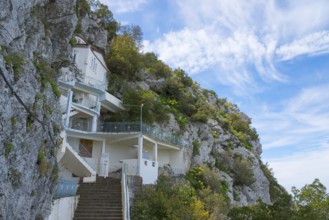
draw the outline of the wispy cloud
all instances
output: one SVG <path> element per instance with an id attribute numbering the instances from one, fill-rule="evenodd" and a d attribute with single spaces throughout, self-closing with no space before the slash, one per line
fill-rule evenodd
<path id="1" fill-rule="evenodd" d="M 103 3 L 108 5 L 111 11 L 117 13 L 117 14 L 131 12 L 138 10 L 139 10 L 142 5 L 146 4 L 149 0 L 99 0 Z"/>
<path id="2" fill-rule="evenodd" d="M 260 110 L 258 114 L 254 115 L 254 125 L 261 134 L 263 146 L 266 149 L 278 147 L 297 146 L 301 148 L 306 147 L 307 148 L 317 147 L 319 141 L 320 141 L 327 137 L 329 140 L 329 95 L 328 91 L 329 85 L 326 85 L 304 89 L 297 95 L 287 100 L 283 101 L 277 106 L 278 110 L 274 111 L 267 108 L 266 107 Z"/>
<path id="3" fill-rule="evenodd" d="M 310 34 L 300 39 L 296 40 L 291 43 L 284 45 L 280 46 L 276 51 L 277 56 L 278 55 L 281 60 L 290 60 L 296 57 L 297 56 L 304 55 L 308 55 L 312 56 L 320 54 L 329 53 L 329 31 L 320 31 L 322 32 L 318 32 Z"/>
<path id="4" fill-rule="evenodd" d="M 181 67 L 191 74 L 198 74 L 206 70 L 215 71 L 220 79 L 218 83 L 232 86 L 237 91 L 243 91 L 251 85 L 255 88 L 255 78 L 259 77 L 265 81 L 287 81 L 288 77 L 277 70 L 277 62 L 290 59 L 302 54 L 314 55 L 329 52 L 329 45 L 328 32 L 322 30 L 329 26 L 329 17 L 327 13 L 329 9 L 329 2 L 325 0 L 308 1 L 304 0 L 293 0 L 281 6 L 275 0 L 265 1 L 253 0 L 249 1 L 233 0 L 207 0 L 203 1 L 193 0 L 176 1 L 175 10 L 178 10 L 185 27 L 183 29 L 166 33 L 159 39 L 152 41 L 145 41 L 145 51 L 153 51 L 159 54 L 160 58 L 174 67 Z M 247 92 L 254 92 L 260 89 L 256 89 Z"/>
<path id="5" fill-rule="evenodd" d="M 254 121 L 254 125 L 260 133 L 262 144 L 266 156 L 262 159 L 268 162 L 273 169 L 275 175 L 280 183 L 288 190 L 293 186 L 301 187 L 307 183 L 311 183 L 315 178 L 319 178 L 326 186 L 329 186 L 329 177 L 327 173 L 329 166 L 328 160 L 329 156 L 329 92 L 328 94 L 329 83 L 321 86 L 307 88 L 302 90 L 291 98 L 289 98 L 276 105 L 274 110 L 265 106 L 259 110 L 258 114 L 253 116 Z"/>

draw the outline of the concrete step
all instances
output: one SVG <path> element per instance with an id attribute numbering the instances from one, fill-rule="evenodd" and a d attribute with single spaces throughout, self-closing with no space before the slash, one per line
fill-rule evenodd
<path id="1" fill-rule="evenodd" d="M 96 216 L 102 215 L 102 216 L 106 215 L 107 216 L 113 216 L 122 215 L 122 210 L 115 211 L 109 210 L 101 210 L 97 211 L 91 210 L 93 211 L 85 212 L 80 210 L 75 213 L 75 216 L 87 216 L 91 215 Z"/>
<path id="2" fill-rule="evenodd" d="M 73 220 L 121 220 L 124 218 L 122 217 L 74 217 Z"/>
<path id="3" fill-rule="evenodd" d="M 77 210 L 82 209 L 90 210 L 90 209 L 94 210 L 92 209 L 115 209 L 120 208 L 121 210 L 122 206 L 121 208 L 121 203 L 111 204 L 112 205 L 106 204 L 101 204 L 103 203 L 95 204 L 82 203 L 78 206 Z"/>
<path id="4" fill-rule="evenodd" d="M 109 178 L 105 178 L 107 179 L 97 177 L 96 183 L 80 183 L 77 193 L 80 197 L 77 209 L 76 210 L 74 220 L 100 220 L 104 219 L 115 220 L 123 220 L 122 213 L 122 202 L 121 185 L 121 181 L 117 179 Z"/>
<path id="5" fill-rule="evenodd" d="M 118 206 L 119 207 L 92 207 L 88 209 L 89 208 L 82 208 L 82 207 L 77 209 L 77 211 L 82 212 L 88 212 L 90 211 L 92 212 L 105 211 L 103 210 L 108 211 L 121 211 L 122 209 L 122 208 Z"/>
<path id="6" fill-rule="evenodd" d="M 75 217 L 78 217 L 76 218 L 81 217 L 122 217 L 122 212 L 120 213 L 102 213 L 96 214 L 98 213 L 94 213 L 90 214 L 92 213 L 87 214 L 83 213 L 82 214 L 80 213 L 75 213 Z"/>

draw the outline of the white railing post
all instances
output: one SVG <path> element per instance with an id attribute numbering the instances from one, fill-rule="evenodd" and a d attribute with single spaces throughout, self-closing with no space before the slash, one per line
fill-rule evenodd
<path id="1" fill-rule="evenodd" d="M 126 164 L 124 161 L 122 164 L 122 176 L 121 180 L 122 194 L 122 204 L 123 210 L 122 208 L 123 214 L 123 219 L 126 220 L 130 220 L 130 210 L 129 195 L 129 191 L 127 179 L 126 168 Z"/>

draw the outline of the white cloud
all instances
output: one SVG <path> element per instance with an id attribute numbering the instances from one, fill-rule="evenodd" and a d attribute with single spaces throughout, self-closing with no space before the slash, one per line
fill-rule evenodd
<path id="1" fill-rule="evenodd" d="M 247 92 L 259 91 L 254 79 L 260 77 L 265 81 L 287 81 L 288 78 L 279 72 L 276 67 L 277 63 L 283 60 L 291 59 L 300 54 L 310 54 L 314 55 L 328 51 L 328 32 L 320 32 L 329 26 L 329 17 L 327 13 L 329 9 L 329 2 L 325 0 L 316 0 L 312 1 L 302 0 L 292 0 L 283 5 L 274 0 L 265 1 L 255 0 L 248 1 L 236 0 L 181 0 L 175 2 L 174 6 L 185 26 L 183 29 L 166 33 L 159 39 L 145 42 L 145 51 L 153 51 L 158 54 L 162 60 L 174 67 L 181 67 L 191 74 L 198 74 L 206 70 L 213 71 L 218 75 L 219 83 L 232 86 L 237 91 L 242 91 L 251 87 L 255 89 Z"/>
<path id="2" fill-rule="evenodd" d="M 325 53 L 329 53 L 329 31 L 320 31 L 322 32 L 318 32 L 310 34 L 300 39 L 296 40 L 291 43 L 282 46 L 276 50 L 276 54 L 280 57 L 281 60 L 289 60 L 301 55 L 316 55 Z"/>
<path id="3" fill-rule="evenodd" d="M 255 34 L 250 31 L 245 29 L 237 30 L 229 37 L 222 36 L 217 34 L 217 30 L 212 27 L 205 27 L 202 29 L 194 30 L 186 28 L 177 32 L 171 32 L 166 34 L 160 39 L 154 42 L 144 41 L 144 51 L 155 51 L 160 57 L 164 61 L 174 67 L 181 67 L 191 74 L 197 74 L 210 68 L 213 68 L 217 75 L 220 83 L 228 85 L 233 85 L 237 91 L 242 91 L 255 85 L 254 76 L 249 73 L 247 65 L 251 68 L 256 68 L 263 79 L 269 80 L 273 79 L 278 80 L 284 80 L 284 77 L 279 74 L 272 63 L 272 58 L 273 51 L 272 47 L 266 47 L 258 38 Z"/>
<path id="4" fill-rule="evenodd" d="M 120 13 L 124 13 L 131 12 L 139 10 L 142 5 L 146 4 L 149 0 L 100 0 L 103 4 L 107 4 L 112 12 L 120 14 Z"/>
<path id="5" fill-rule="evenodd" d="M 297 152 L 291 156 L 269 160 L 270 167 L 273 168 L 274 174 L 280 184 L 284 186 L 289 192 L 292 186 L 297 186 L 295 187 L 300 188 L 306 184 L 312 183 L 315 178 L 319 178 L 322 183 L 328 187 L 329 185 L 329 176 L 327 171 L 329 170 L 329 165 L 328 161 L 329 155 L 329 148 L 328 144 L 323 143 L 324 147 L 315 151 L 311 151 Z"/>

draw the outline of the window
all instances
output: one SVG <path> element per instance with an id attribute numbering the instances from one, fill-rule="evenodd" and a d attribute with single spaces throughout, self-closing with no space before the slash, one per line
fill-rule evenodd
<path id="1" fill-rule="evenodd" d="M 97 61 L 95 57 L 92 57 L 91 59 L 91 63 L 90 67 L 94 73 L 95 71 L 96 73 L 97 65 Z"/>

